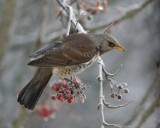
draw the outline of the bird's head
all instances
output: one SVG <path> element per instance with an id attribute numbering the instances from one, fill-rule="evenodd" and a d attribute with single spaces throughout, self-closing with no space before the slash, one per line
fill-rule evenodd
<path id="1" fill-rule="evenodd" d="M 103 49 L 101 50 L 104 52 L 105 52 L 115 49 L 122 51 L 126 51 L 125 50 L 119 43 L 116 38 L 115 38 L 110 34 L 105 34 L 103 35 L 104 37 L 102 43 L 103 44 L 101 44 Z"/>
<path id="2" fill-rule="evenodd" d="M 111 28 L 113 24 L 110 25 L 105 29 L 103 35 L 102 33 L 101 42 L 101 46 L 99 47 L 103 48 L 100 50 L 102 50 L 102 54 L 108 51 L 115 49 L 122 51 L 126 51 L 125 50 L 120 44 L 115 37 L 114 37 L 109 33 L 109 29 Z"/>

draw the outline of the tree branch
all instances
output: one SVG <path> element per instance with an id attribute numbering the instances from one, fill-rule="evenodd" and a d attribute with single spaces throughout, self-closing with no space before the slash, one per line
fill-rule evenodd
<path id="1" fill-rule="evenodd" d="M 77 20 L 75 16 L 75 12 L 74 14 L 72 6 L 69 6 L 67 3 L 63 4 L 60 0 L 57 0 L 57 1 L 59 4 L 64 10 L 71 19 L 70 19 L 74 25 L 75 25 L 78 30 L 79 33 L 87 33 L 79 22 L 77 22 Z M 67 7 L 71 9 L 68 11 Z M 67 9 L 67 10 L 66 11 L 66 9 Z M 69 13 L 68 14 L 68 12 L 69 12 Z"/>
<path id="2" fill-rule="evenodd" d="M 96 31 L 96 30 L 105 28 L 105 27 L 110 25 L 111 24 L 115 25 L 119 23 L 124 20 L 125 20 L 134 16 L 140 12 L 142 10 L 148 5 L 155 0 L 144 0 L 144 2 L 137 4 L 135 4 L 127 8 L 125 12 L 117 17 L 116 18 L 108 19 L 107 20 L 102 22 L 98 22 L 98 24 L 96 21 L 96 26 L 94 23 L 92 26 L 92 24 L 89 26 L 87 26 L 85 27 L 91 31 Z"/>
<path id="3" fill-rule="evenodd" d="M 125 12 L 119 16 L 115 18 L 109 19 L 105 20 L 107 21 L 99 22 L 97 23 L 92 25 L 92 24 L 88 26 L 84 27 L 86 28 L 91 32 L 101 29 L 106 28 L 104 27 L 111 25 L 109 24 L 113 24 L 113 26 L 124 20 L 128 19 L 136 15 L 137 14 L 152 2 L 155 0 L 144 0 L 144 2 L 141 2 L 143 3 L 133 5 L 127 8 Z M 73 19 L 72 17 L 72 22 L 78 25 L 75 25 L 80 33 L 87 33 L 79 22 L 76 21 L 78 20 L 74 17 Z M 59 33 L 61 32 L 57 32 L 52 34 L 48 37 L 48 38 L 42 41 L 43 42 L 50 42 L 51 40 L 55 40 L 59 37 Z M 66 8 L 66 1 L 62 3 L 60 0 L 56 0 L 59 5 L 61 6 L 62 10 L 64 10 L 67 14 L 68 16 L 69 14 L 69 13 L 67 9 Z M 67 32 L 67 29 L 66 30 Z"/>
<path id="4" fill-rule="evenodd" d="M 116 124 L 110 124 L 105 121 L 104 116 L 104 107 L 105 107 L 109 108 L 114 109 L 126 106 L 127 105 L 131 102 L 134 100 L 132 100 L 122 105 L 114 106 L 112 106 L 109 102 L 105 102 L 105 98 L 103 92 L 103 73 L 104 67 L 103 69 L 104 65 L 103 61 L 99 56 L 98 60 L 99 68 L 99 74 L 97 79 L 98 79 L 100 87 L 99 94 L 99 99 L 98 110 L 100 110 L 101 118 L 101 128 L 104 128 L 106 125 L 106 127 L 108 126 L 112 126 L 116 128 L 124 128 L 128 126 L 123 127 L 125 126 L 121 126 Z M 104 74 L 107 75 L 111 75 L 110 73 L 108 74 Z"/>

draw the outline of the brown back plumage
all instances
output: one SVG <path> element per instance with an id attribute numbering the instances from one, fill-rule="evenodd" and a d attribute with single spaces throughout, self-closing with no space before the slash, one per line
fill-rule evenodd
<path id="1" fill-rule="evenodd" d="M 87 34 L 73 34 L 71 35 L 66 37 L 58 43 L 55 44 L 44 48 L 34 53 L 33 54 L 31 60 L 28 64 L 28 65 L 40 67 L 49 67 L 66 66 L 73 65 L 87 62 L 93 58 L 97 52 L 98 43 L 91 35 Z"/>

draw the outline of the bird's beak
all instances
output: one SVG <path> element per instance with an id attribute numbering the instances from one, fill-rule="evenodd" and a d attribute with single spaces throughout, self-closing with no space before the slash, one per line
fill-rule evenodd
<path id="1" fill-rule="evenodd" d="M 114 48 L 121 51 L 125 51 L 125 48 L 124 48 L 118 44 L 114 47 Z"/>

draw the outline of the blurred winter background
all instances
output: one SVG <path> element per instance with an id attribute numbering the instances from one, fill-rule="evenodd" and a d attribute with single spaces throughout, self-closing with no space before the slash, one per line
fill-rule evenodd
<path id="1" fill-rule="evenodd" d="M 27 84 L 34 74 L 35 68 L 27 66 L 28 56 L 33 52 L 44 45 L 48 42 L 54 43 L 54 40 L 61 38 L 64 33 L 67 26 L 64 18 L 57 17 L 60 7 L 55 0 L 0 0 L 0 128 L 76 128 L 100 128 L 100 112 L 97 110 L 99 87 L 97 80 L 96 80 L 98 69 L 96 64 L 80 75 L 79 78 L 89 87 L 86 91 L 87 98 L 83 104 L 78 100 L 72 104 L 56 102 L 58 109 L 54 113 L 54 117 L 46 121 L 35 112 L 29 112 L 19 105 L 16 100 L 17 93 Z M 106 68 L 109 72 L 113 72 L 123 64 L 123 68 L 115 78 L 118 81 L 128 83 L 128 88 L 130 89 L 130 93 L 123 96 L 122 100 L 120 101 L 110 98 L 110 91 L 105 80 L 105 95 L 107 100 L 114 105 L 123 104 L 132 99 L 135 101 L 125 107 L 117 109 L 105 109 L 106 122 L 129 125 L 132 128 L 160 128 L 160 108 L 159 104 L 160 98 L 160 0 L 79 0 L 71 0 L 75 3 L 71 5 L 77 9 L 77 17 L 82 12 L 81 9 L 88 11 L 89 16 L 84 16 L 82 24 L 89 33 L 101 33 L 109 23 L 118 19 L 122 19 L 119 22 L 113 25 L 111 32 L 127 50 L 124 52 L 120 52 L 115 50 L 102 56 L 105 62 Z M 50 99 L 50 95 L 53 93 L 48 85 L 40 100 L 39 104 L 43 104 L 46 99 Z M 104 3 L 105 7 L 104 10 L 94 11 L 97 1 L 100 3 Z M 51 104 L 55 101 L 49 100 L 50 104 Z"/>

